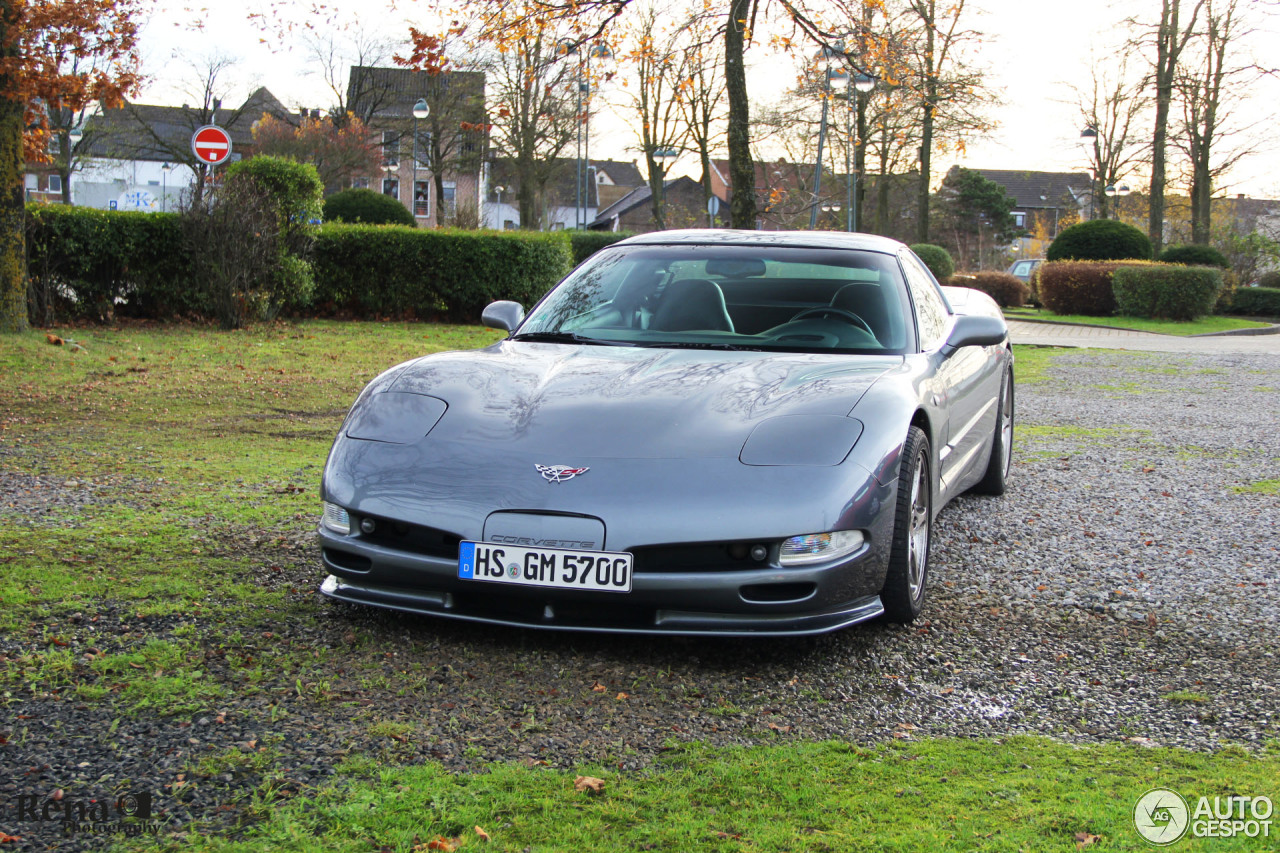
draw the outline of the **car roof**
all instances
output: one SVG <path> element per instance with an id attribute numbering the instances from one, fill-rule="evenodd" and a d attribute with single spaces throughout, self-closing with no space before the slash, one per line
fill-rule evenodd
<path id="1" fill-rule="evenodd" d="M 782 247 L 798 247 L 874 251 L 895 254 L 906 246 L 902 242 L 871 234 L 821 231 L 762 231 L 719 229 L 685 229 L 653 232 L 637 235 L 618 242 L 613 246 L 674 244 L 679 245 Z"/>

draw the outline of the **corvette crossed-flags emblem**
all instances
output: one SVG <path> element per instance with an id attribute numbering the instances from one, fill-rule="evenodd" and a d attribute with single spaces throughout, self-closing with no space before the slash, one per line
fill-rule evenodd
<path id="1" fill-rule="evenodd" d="M 588 471 L 588 467 L 572 467 L 561 465 L 552 465 L 550 466 L 535 464 L 535 468 L 548 482 L 555 483 L 564 482 Z"/>

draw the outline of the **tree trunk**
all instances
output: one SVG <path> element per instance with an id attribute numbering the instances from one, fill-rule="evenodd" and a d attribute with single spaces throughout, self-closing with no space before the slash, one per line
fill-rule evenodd
<path id="1" fill-rule="evenodd" d="M 936 19 L 933 2 L 928 5 L 928 16 L 924 21 L 926 36 L 924 79 L 924 100 L 921 126 L 920 169 L 920 182 L 917 195 L 917 242 L 928 243 L 930 230 L 929 216 L 931 153 L 933 130 L 938 98 L 938 70 L 935 65 L 935 33 Z"/>
<path id="2" fill-rule="evenodd" d="M 0 99 L 0 185 L 3 199 L 0 203 L 0 332 L 20 332 L 28 329 L 27 300 L 27 275 L 25 253 L 25 227 L 23 135 L 24 104 L 8 99 Z M 10 22 L 6 19 L 0 26 L 0 36 L 8 29 Z M 10 81 L 0 76 L 0 88 L 7 88 Z M 5 7 L 4 14 L 7 19 L 10 11 Z"/>
<path id="3" fill-rule="evenodd" d="M 648 173 L 648 182 L 651 192 L 651 204 L 652 218 L 657 230 L 666 230 L 664 207 L 664 190 L 665 176 L 664 167 L 658 163 L 654 158 L 647 153 L 646 158 Z"/>
<path id="4" fill-rule="evenodd" d="M 730 14 L 725 29 L 725 66 L 728 113 L 727 145 L 728 149 L 730 180 L 733 190 L 730 205 L 731 228 L 752 230 L 756 229 L 757 209 L 755 194 L 755 168 L 750 146 L 749 101 L 745 77 L 745 36 L 752 0 L 730 0 Z"/>
<path id="5" fill-rule="evenodd" d="M 931 152 L 934 112 L 935 107 L 931 100 L 926 100 L 921 127 L 920 168 L 919 184 L 917 188 L 917 243 L 928 243 L 930 232 L 929 212 Z"/>

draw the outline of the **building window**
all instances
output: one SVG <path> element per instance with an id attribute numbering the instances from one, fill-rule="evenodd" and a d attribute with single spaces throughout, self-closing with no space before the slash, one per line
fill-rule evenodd
<path id="1" fill-rule="evenodd" d="M 416 181 L 414 185 L 414 212 L 415 216 L 426 217 L 430 215 L 430 181 Z"/>
<path id="2" fill-rule="evenodd" d="M 60 175 L 54 174 L 50 174 L 48 177 L 48 191 L 52 193 L 58 193 L 62 192 L 62 180 Z"/>
<path id="3" fill-rule="evenodd" d="M 383 180 L 382 189 L 383 194 L 399 200 L 399 181 L 394 178 L 387 178 Z"/>
<path id="4" fill-rule="evenodd" d="M 452 216 L 456 211 L 456 183 L 452 182 L 444 182 L 443 187 L 443 193 L 440 202 L 441 212 L 447 216 Z"/>
<path id="5" fill-rule="evenodd" d="M 383 163 L 384 167 L 398 166 L 399 158 L 399 134 L 394 131 L 382 131 L 382 149 Z"/>
<path id="6" fill-rule="evenodd" d="M 503 230 L 516 230 L 516 225 L 513 219 L 506 219 L 503 223 Z"/>
<path id="7" fill-rule="evenodd" d="M 431 132 L 421 132 L 414 141 L 414 156 L 416 164 L 418 168 L 430 168 Z"/>
<path id="8" fill-rule="evenodd" d="M 39 175 L 32 173 L 27 173 L 25 176 L 25 186 L 27 190 L 38 191 L 39 187 Z"/>
<path id="9" fill-rule="evenodd" d="M 370 185 L 370 180 L 366 177 L 357 177 L 352 179 L 351 184 L 351 188 L 368 189 Z"/>
<path id="10" fill-rule="evenodd" d="M 1012 215 L 1014 226 L 1018 228 L 1026 228 L 1026 214 L 1023 212 L 1013 212 Z"/>

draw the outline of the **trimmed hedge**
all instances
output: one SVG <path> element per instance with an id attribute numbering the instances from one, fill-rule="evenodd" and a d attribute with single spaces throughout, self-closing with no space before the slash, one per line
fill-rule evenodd
<path id="1" fill-rule="evenodd" d="M 1052 312 L 1060 314 L 1080 314 L 1094 316 L 1109 316 L 1115 312 L 1116 303 L 1112 288 L 1112 275 L 1120 265 L 1115 263 L 1063 261 L 1041 263 L 1037 271 L 1037 292 L 1040 302 Z"/>
<path id="2" fill-rule="evenodd" d="M 629 232 L 581 231 L 569 231 L 574 266 L 580 265 L 587 258 L 606 246 L 616 243 L 633 235 Z"/>
<path id="3" fill-rule="evenodd" d="M 202 314 L 207 307 L 202 296 L 190 286 L 190 271 L 178 214 L 102 210 L 61 205 L 27 204 L 26 231 L 27 262 L 30 280 L 28 306 L 31 323 L 40 327 L 60 320 L 84 318 L 108 319 L 117 312 L 136 316 L 159 317 L 190 313 Z"/>
<path id="4" fill-rule="evenodd" d="M 1222 270 L 1206 266 L 1187 267 L 1169 264 L 1154 264 L 1138 266 L 1125 266 L 1115 270 L 1111 282 L 1118 312 L 1122 315 L 1179 321 L 1188 321 L 1210 313 L 1223 285 Z"/>
<path id="5" fill-rule="evenodd" d="M 1209 266 L 1228 269 L 1231 265 L 1221 251 L 1211 246 L 1196 244 L 1170 246 L 1162 251 L 1158 260 L 1165 263 L 1178 264 L 1190 266 Z"/>
<path id="6" fill-rule="evenodd" d="M 1280 289 L 1280 271 L 1269 271 L 1262 274 L 1258 280 L 1257 285 L 1258 287 L 1274 289 Z"/>
<path id="7" fill-rule="evenodd" d="M 1024 306 L 1031 294 L 1031 288 L 1025 283 L 1008 272 L 985 271 L 972 274 L 958 274 L 945 283 L 952 286 L 967 287 L 982 291 L 993 298 L 1001 308 Z"/>
<path id="8" fill-rule="evenodd" d="M 1147 235 L 1135 227 L 1116 220 L 1096 219 L 1075 224 L 1063 230 L 1051 243 L 1046 253 L 1046 260 L 1051 261 L 1075 260 L 1080 261 L 1092 260 L 1097 261 L 1138 259 L 1151 261 L 1153 252 L 1151 243 Z"/>
<path id="9" fill-rule="evenodd" d="M 939 282 L 945 281 L 955 274 L 955 265 L 950 253 L 943 247 L 932 244 L 921 244 L 912 244 L 910 248 L 930 270 Z"/>
<path id="10" fill-rule="evenodd" d="M 1233 313 L 1266 317 L 1280 318 L 1280 288 L 1269 288 L 1263 287 L 1245 288 L 1241 287 L 1236 291 L 1231 309 Z"/>
<path id="11" fill-rule="evenodd" d="M 391 197 L 367 188 L 354 188 L 337 192 L 323 201 L 323 219 L 327 222 L 337 222 L 373 224 L 392 224 L 416 226 L 415 219 L 406 206 L 399 201 Z"/>
<path id="12" fill-rule="evenodd" d="M 393 226 L 349 225 L 335 223 L 322 226 L 314 250 L 317 306 L 360 316 L 441 317 L 460 322 L 475 322 L 486 305 L 495 300 L 510 299 L 529 307 L 572 269 L 570 242 L 564 232 L 424 230 Z"/>

